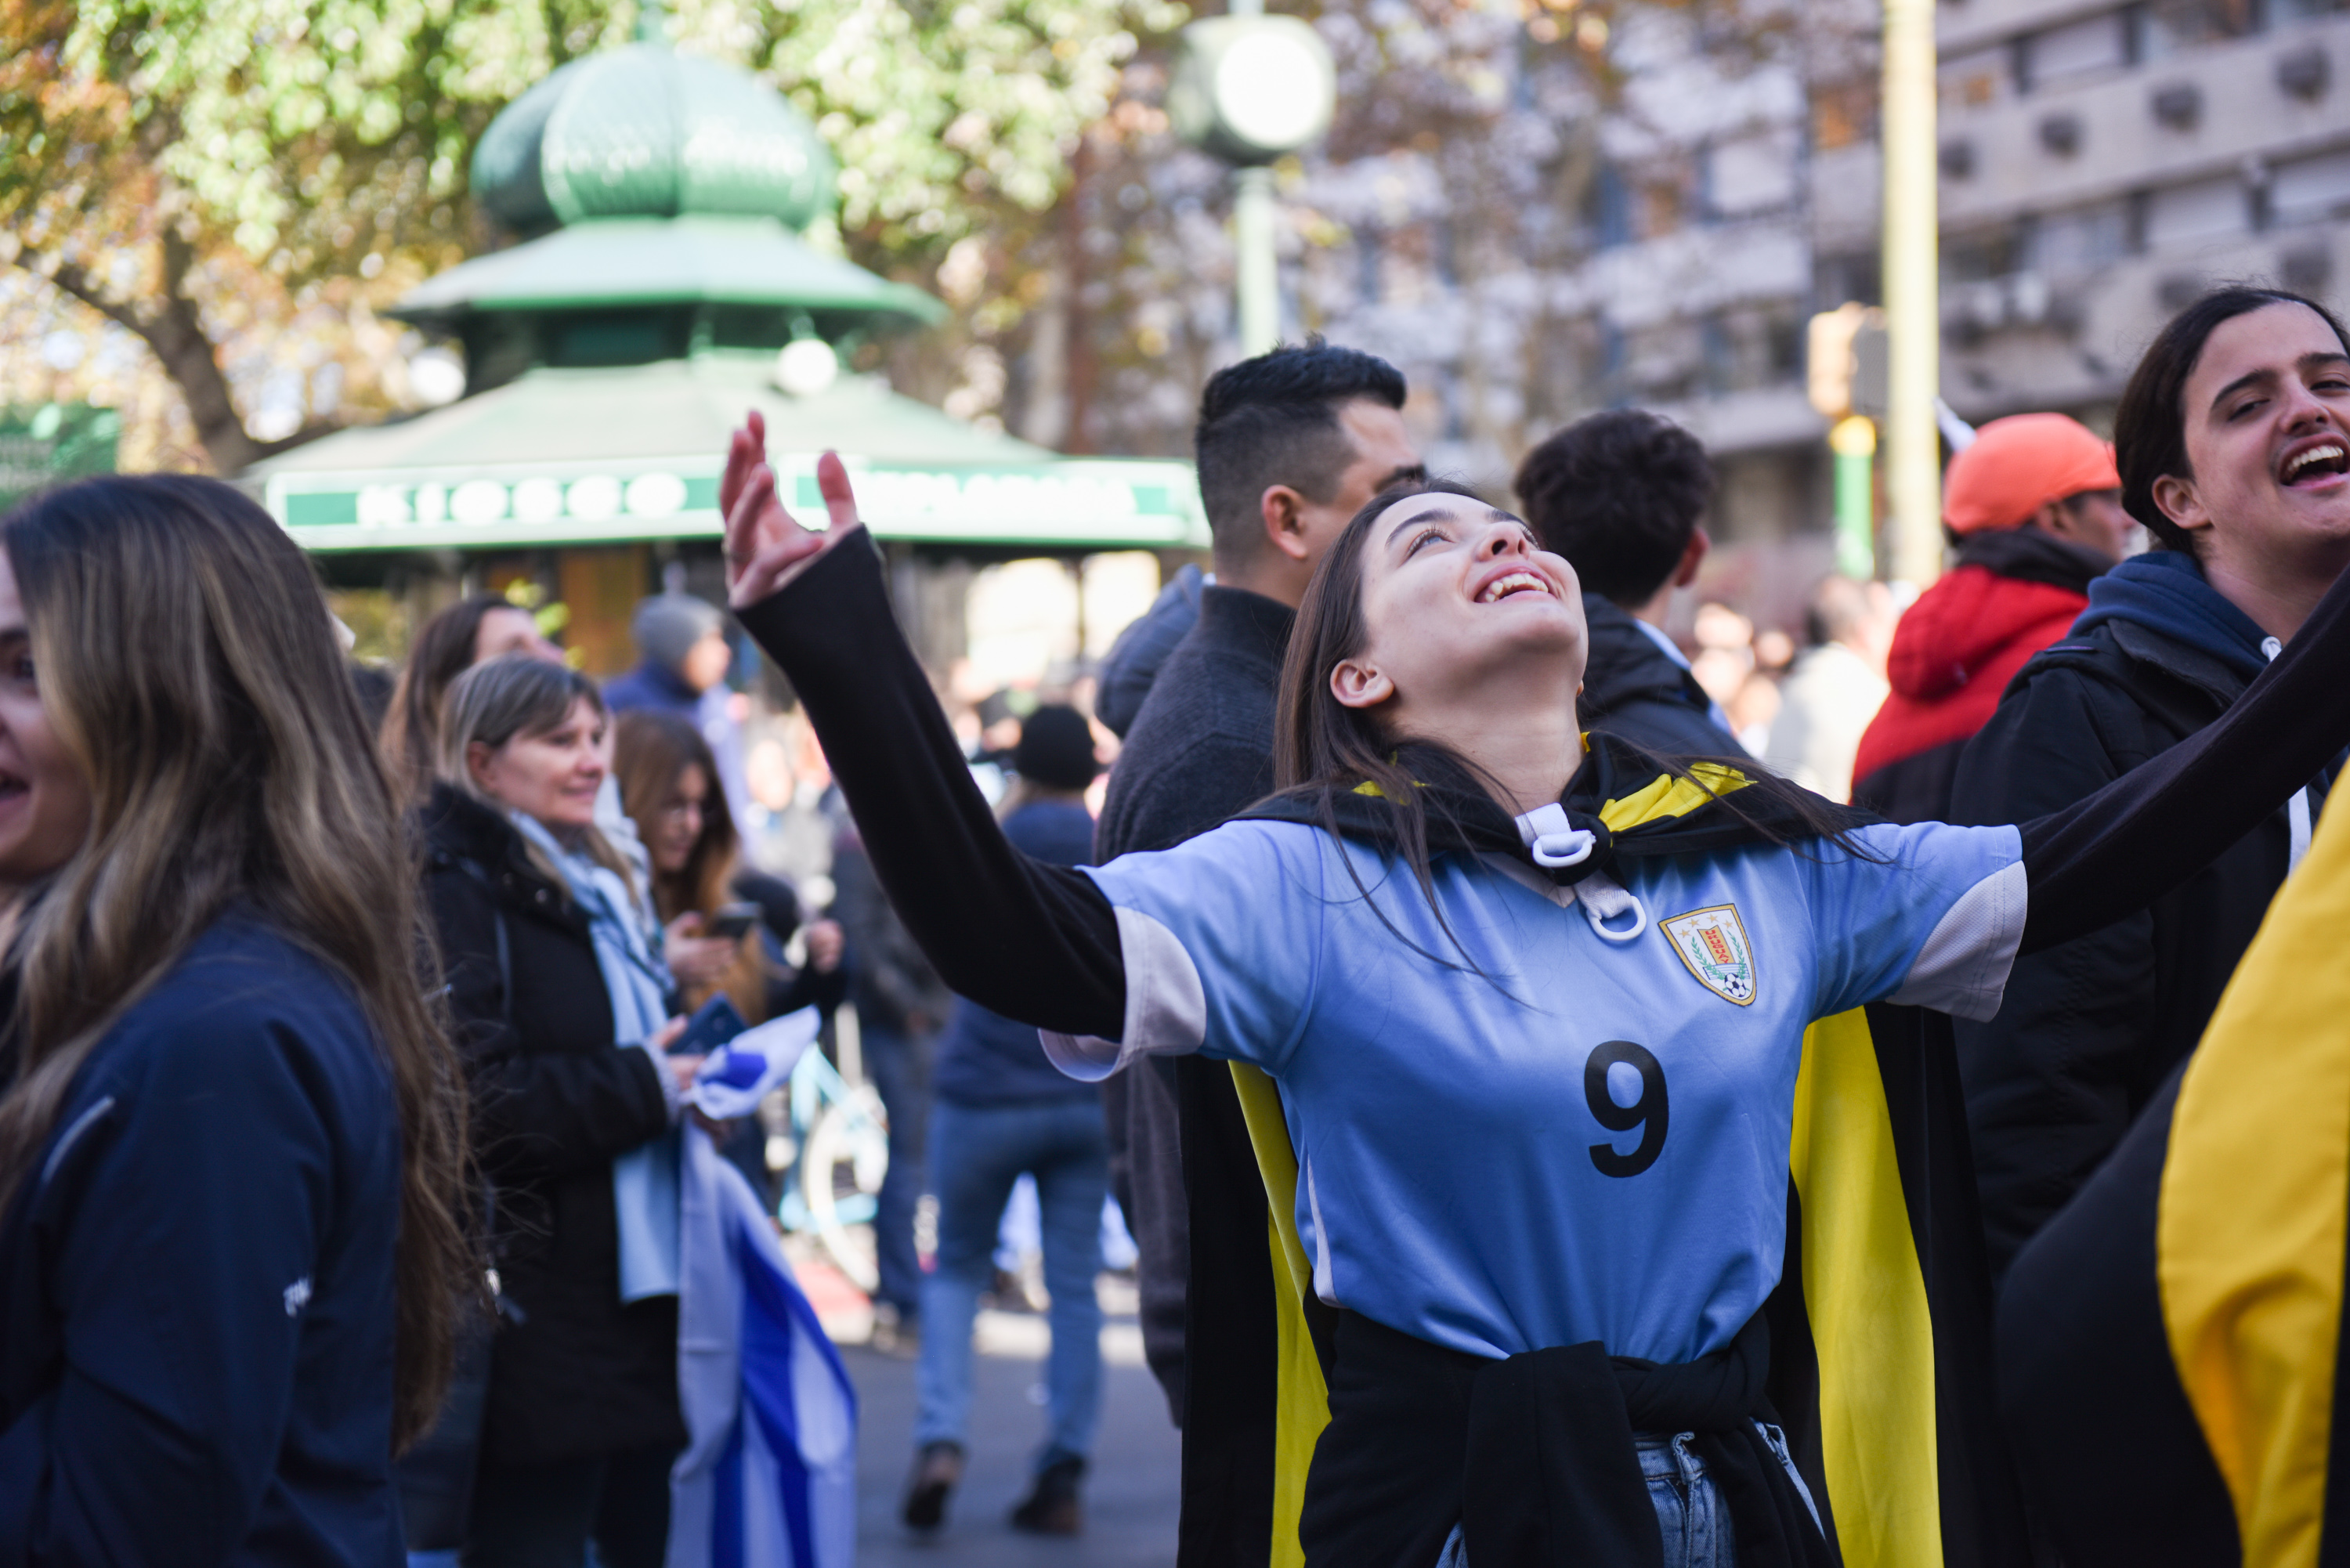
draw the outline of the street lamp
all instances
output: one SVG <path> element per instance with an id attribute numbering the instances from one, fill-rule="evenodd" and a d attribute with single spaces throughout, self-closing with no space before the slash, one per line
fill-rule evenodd
<path id="1" fill-rule="evenodd" d="M 1311 26 L 1293 16 L 1262 15 L 1262 0 L 1233 0 L 1231 15 L 1193 23 L 1184 29 L 1168 106 L 1175 129 L 1185 140 L 1234 166 L 1234 221 L 1240 347 L 1245 358 L 1269 351 L 1279 339 L 1272 163 L 1309 145 L 1327 130 L 1335 105 L 1335 69 L 1326 47 Z"/>

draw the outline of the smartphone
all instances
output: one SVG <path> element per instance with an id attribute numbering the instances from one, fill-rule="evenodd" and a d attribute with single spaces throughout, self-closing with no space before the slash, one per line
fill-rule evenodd
<path id="1" fill-rule="evenodd" d="M 720 906 L 703 923 L 702 932 L 702 937 L 715 940 L 738 940 L 751 930 L 760 919 L 761 911 L 757 905 L 747 902 L 730 902 Z"/>
<path id="2" fill-rule="evenodd" d="M 726 994 L 722 993 L 712 998 L 692 1014 L 681 1036 L 667 1048 L 670 1055 L 706 1055 L 717 1051 L 749 1027 Z"/>

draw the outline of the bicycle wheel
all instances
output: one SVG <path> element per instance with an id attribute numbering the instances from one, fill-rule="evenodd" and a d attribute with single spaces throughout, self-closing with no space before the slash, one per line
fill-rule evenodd
<path id="1" fill-rule="evenodd" d="M 825 1107 L 803 1144 L 799 1169 L 800 1193 L 816 1236 L 838 1267 L 860 1289 L 869 1293 L 879 1286 L 878 1270 L 872 1251 L 851 1233 L 853 1227 L 870 1227 L 878 1211 L 878 1198 L 889 1164 L 887 1118 L 878 1094 L 868 1085 L 851 1090 L 847 1098 Z"/>

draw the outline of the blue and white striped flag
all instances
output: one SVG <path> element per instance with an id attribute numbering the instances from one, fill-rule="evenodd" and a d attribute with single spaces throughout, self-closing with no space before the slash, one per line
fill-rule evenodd
<path id="1" fill-rule="evenodd" d="M 783 1085 L 821 1030 L 821 1011 L 809 1007 L 744 1031 L 705 1059 L 689 1097 L 693 1105 L 716 1120 L 727 1120 L 751 1116 L 767 1094 Z"/>
<path id="2" fill-rule="evenodd" d="M 856 1396 L 845 1367 L 792 1275 L 768 1217 L 741 1173 L 719 1156 L 707 1135 L 695 1126 L 687 1130 L 681 1172 L 682 1223 L 679 1378 L 690 1443 L 671 1472 L 672 1510 L 666 1568 L 852 1568 L 856 1538 Z"/>

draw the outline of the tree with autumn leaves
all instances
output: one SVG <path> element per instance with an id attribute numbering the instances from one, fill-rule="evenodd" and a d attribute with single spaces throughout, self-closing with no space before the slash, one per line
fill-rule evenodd
<path id="1" fill-rule="evenodd" d="M 466 200 L 473 144 L 500 109 L 560 63 L 635 35 L 634 7 L 536 0 L 0 0 L 0 261 L 136 337 L 177 389 L 203 462 L 225 472 L 341 422 L 408 404 L 397 329 L 374 314 L 420 279 L 498 240 Z M 810 113 L 844 169 L 837 241 L 853 260 L 927 285 L 957 242 L 974 231 L 1051 208 L 1079 131 L 1107 112 L 1139 36 L 1177 26 L 1187 14 L 1171 0 L 965 0 L 950 6 L 910 6 L 889 0 L 683 3 L 655 24 L 680 47 L 757 68 Z M 292 375 L 304 415 L 294 429 L 255 431 L 254 403 Z"/>

